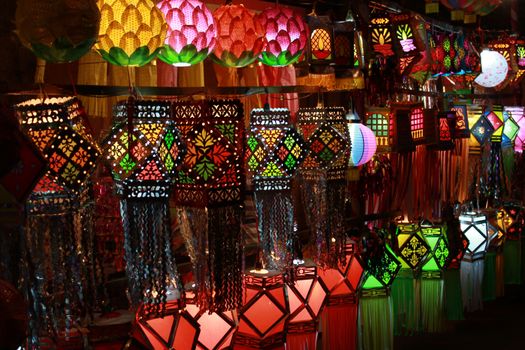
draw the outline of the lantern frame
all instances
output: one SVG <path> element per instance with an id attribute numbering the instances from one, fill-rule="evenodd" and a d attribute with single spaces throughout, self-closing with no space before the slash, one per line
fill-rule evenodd
<path id="1" fill-rule="evenodd" d="M 372 130 L 376 137 L 377 153 L 387 153 L 392 151 L 392 142 L 394 138 L 394 134 L 393 129 L 394 125 L 390 109 L 387 107 L 368 107 L 365 113 L 366 126 Z"/>
<path id="2" fill-rule="evenodd" d="M 453 141 L 453 137 L 455 134 L 456 112 L 452 111 L 435 113 L 434 110 L 426 109 L 424 113 L 424 137 L 427 144 L 427 148 L 438 150 L 449 150 L 454 149 L 455 145 Z"/>
<path id="3" fill-rule="evenodd" d="M 351 21 L 340 21 L 338 22 L 334 22 L 333 26 L 334 38 L 333 42 L 334 48 L 334 62 L 337 69 L 344 69 L 359 68 L 359 61 L 355 55 L 356 52 L 355 23 Z M 356 67 L 356 61 L 358 64 Z"/>
<path id="4" fill-rule="evenodd" d="M 310 65 L 329 65 L 335 62 L 334 28 L 328 16 L 318 16 L 314 13 L 313 15 L 308 15 L 306 18 L 306 22 L 309 28 L 309 34 L 307 42 L 306 56 L 307 60 Z M 323 48 L 327 43 L 328 49 Z M 323 44 L 321 48 L 320 42 Z"/>
<path id="5" fill-rule="evenodd" d="M 392 249 L 389 244 L 385 244 L 383 253 L 379 262 L 381 263 L 376 266 L 369 266 L 370 261 L 364 265 L 365 269 L 360 284 L 360 290 L 363 295 L 371 295 L 388 293 L 388 289 L 394 281 L 401 268 L 401 263 Z"/>
<path id="6" fill-rule="evenodd" d="M 391 21 L 389 17 L 386 13 L 377 13 L 376 16 L 370 19 L 371 40 L 373 49 L 373 51 L 385 57 L 394 56 L 393 45 L 393 33 L 391 25 Z"/>
<path id="7" fill-rule="evenodd" d="M 469 244 L 463 257 L 463 260 L 468 261 L 473 261 L 483 259 L 488 248 L 490 241 L 488 230 L 488 223 L 486 215 L 479 212 L 468 212 L 460 214 L 459 218 L 461 230 L 468 240 Z M 481 237 L 481 240 L 475 240 L 472 234 L 476 234 Z"/>
<path id="8" fill-rule="evenodd" d="M 453 105 L 450 110 L 456 112 L 456 125 L 454 131 L 454 138 L 470 138 L 469 122 L 467 109 L 467 105 Z"/>
<path id="9" fill-rule="evenodd" d="M 414 271 L 419 271 L 430 252 L 430 247 L 424 238 L 419 223 L 396 223 L 396 235 L 398 250 L 399 251 L 398 255 L 401 259 L 402 264 L 402 268 L 409 268 Z"/>
<path id="10" fill-rule="evenodd" d="M 424 272 L 444 271 L 448 266 L 448 265 L 451 260 L 447 237 L 445 233 L 445 227 L 442 225 L 437 225 L 430 223 L 421 223 L 420 227 L 422 234 L 430 248 L 430 252 L 428 255 L 427 260 L 423 265 L 421 269 Z M 435 264 L 435 268 L 431 268 L 433 264 Z"/>

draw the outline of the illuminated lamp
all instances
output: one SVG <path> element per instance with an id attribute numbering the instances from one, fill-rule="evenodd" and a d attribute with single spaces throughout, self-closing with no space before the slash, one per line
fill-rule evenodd
<path id="1" fill-rule="evenodd" d="M 35 307 L 31 307 L 29 311 L 34 326 L 31 327 L 30 345 L 36 347 L 57 334 L 62 334 L 72 331 L 72 325 L 79 320 L 89 301 L 82 299 L 82 294 L 87 292 L 81 282 L 86 278 L 85 271 L 93 267 L 86 257 L 93 253 L 90 247 L 83 244 L 92 235 L 90 218 L 91 212 L 83 206 L 89 207 L 86 186 L 88 178 L 95 169 L 95 164 L 100 154 L 98 147 L 85 125 L 87 117 L 80 101 L 75 97 L 58 97 L 43 100 L 39 99 L 28 100 L 13 107 L 21 123 L 24 131 L 47 162 L 47 169 L 34 188 L 26 204 L 26 217 L 25 235 L 27 246 L 28 261 L 34 267 L 28 275 L 28 285 Z M 85 258 L 85 270 L 75 268 L 84 262 Z M 42 249 L 44 242 L 50 242 L 47 249 Z"/>
<path id="2" fill-rule="evenodd" d="M 418 106 L 413 106 L 410 111 L 410 128 L 413 142 L 417 145 L 423 143 L 424 139 L 424 133 L 423 135 L 424 125 L 424 112 L 422 107 Z"/>
<path id="3" fill-rule="evenodd" d="M 333 26 L 328 16 L 317 16 L 315 12 L 311 15 L 307 16 L 306 22 L 308 24 L 310 36 L 308 41 L 307 58 L 309 64 L 318 65 L 316 64 L 327 65 L 334 62 L 335 51 L 334 40 Z"/>
<path id="4" fill-rule="evenodd" d="M 390 113 L 390 109 L 385 107 L 368 107 L 365 113 L 366 125 L 375 134 L 377 148 L 377 152 L 382 153 L 391 151 L 391 139 L 392 137 L 391 132 Z"/>
<path id="5" fill-rule="evenodd" d="M 476 78 L 474 82 L 483 87 L 487 88 L 491 88 L 495 87 L 504 82 L 507 76 L 508 70 L 509 72 L 509 67 L 505 57 L 496 51 L 485 49 L 480 53 L 481 61 L 481 68 L 482 72 Z"/>
<path id="6" fill-rule="evenodd" d="M 95 0 L 79 1 L 70 1 L 60 0 L 54 1 L 18 0 L 15 18 L 17 33 L 22 43 L 34 52 L 36 56 L 48 62 L 61 63 L 76 61 L 90 50 L 96 41 L 100 23 L 100 14 Z"/>
<path id="7" fill-rule="evenodd" d="M 356 62 L 359 67 L 359 62 L 356 57 L 355 34 L 354 35 L 355 26 L 354 22 L 348 21 L 342 22 L 334 22 L 334 57 L 336 68 L 340 68 L 347 69 L 356 67 Z"/>
<path id="8" fill-rule="evenodd" d="M 221 6 L 214 11 L 213 16 L 217 25 L 217 37 L 215 49 L 210 57 L 217 63 L 227 67 L 244 67 L 253 63 L 261 53 L 265 45 L 265 37 L 260 22 L 256 20 L 256 15 L 242 5 L 234 5 L 230 3 Z"/>
<path id="9" fill-rule="evenodd" d="M 436 63 L 434 70 L 435 75 L 447 75 L 453 73 L 455 73 L 454 68 L 454 62 L 456 55 L 456 51 L 454 47 L 454 44 L 456 36 L 453 34 L 434 34 L 433 41 L 435 43 L 435 47 L 431 50 L 433 59 Z"/>
<path id="10" fill-rule="evenodd" d="M 452 111 L 446 112 L 440 112 L 435 114 L 434 110 L 424 110 L 424 135 L 427 143 L 427 147 L 431 149 L 442 150 L 449 150 L 454 148 L 453 136 L 454 134 L 456 120 L 456 113 Z"/>
<path id="11" fill-rule="evenodd" d="M 272 109 L 268 108 L 252 110 L 250 121 L 250 132 L 248 136 L 245 157 L 255 188 L 255 201 L 258 217 L 258 229 L 267 265 L 273 267 L 278 266 L 284 270 L 293 268 L 295 233 L 293 227 L 293 205 L 291 195 L 291 179 L 306 155 L 307 150 L 303 139 L 290 122 L 290 112 L 286 109 Z M 279 227 L 279 235 L 275 235 L 275 227 Z"/>
<path id="12" fill-rule="evenodd" d="M 199 63 L 207 57 L 213 50 L 216 44 L 217 32 L 217 26 L 211 12 L 201 0 L 163 0 L 157 3 L 157 7 L 165 17 L 167 25 L 167 34 L 164 39 L 160 42 L 161 49 L 158 55 L 159 59 L 169 64 L 180 67 L 185 67 Z"/>
<path id="13" fill-rule="evenodd" d="M 490 241 L 488 230 L 487 218 L 485 214 L 473 212 L 467 212 L 461 214 L 459 218 L 461 230 L 468 240 L 469 242 L 466 252 L 463 258 L 464 261 L 474 261 L 483 258 L 488 248 Z"/>
<path id="14" fill-rule="evenodd" d="M 377 149 L 376 138 L 372 130 L 358 121 L 360 120 L 348 120 L 348 130 L 350 138 L 351 152 L 348 165 L 351 167 L 358 167 L 368 162 L 374 155 Z"/>
<path id="15" fill-rule="evenodd" d="M 296 114 L 298 131 L 307 143 L 307 151 L 306 156 L 299 169 L 298 178 L 301 197 L 305 204 L 304 208 L 307 213 L 306 218 L 306 223 L 311 229 L 311 242 L 315 242 L 315 261 L 323 265 L 334 265 L 334 261 L 340 258 L 346 239 L 346 234 L 344 228 L 344 217 L 340 213 L 344 212 L 346 180 L 345 175 L 350 154 L 350 141 L 346 124 L 344 107 L 319 107 L 313 108 L 300 108 Z"/>
<path id="16" fill-rule="evenodd" d="M 514 54 L 517 67 L 516 75 L 513 82 L 515 84 L 519 83 L 524 75 L 525 71 L 525 40 L 523 39 L 515 39 L 514 50 L 513 54 Z"/>
<path id="17" fill-rule="evenodd" d="M 315 348 L 317 341 L 317 332 L 320 315 L 325 305 L 328 294 L 328 290 L 321 279 L 317 274 L 317 266 L 311 266 L 307 263 L 296 266 L 294 282 L 286 285 L 290 314 L 287 320 L 286 332 L 287 336 L 286 344 L 288 349 L 295 350 L 293 349 Z"/>
<path id="18" fill-rule="evenodd" d="M 308 28 L 301 15 L 293 10 L 288 8 L 277 5 L 263 10 L 257 17 L 261 24 L 266 37 L 267 44 L 258 58 L 260 62 L 269 66 L 282 67 L 297 62 L 306 48 L 308 37 Z"/>
<path id="19" fill-rule="evenodd" d="M 244 350 L 258 348 L 285 349 L 285 337 L 286 321 L 289 315 L 289 308 L 283 274 L 277 271 L 261 269 L 257 269 L 245 273 L 244 277 L 245 285 L 245 289 L 243 306 L 240 311 L 239 322 L 239 326 L 234 338 L 233 350 Z"/>
<path id="20" fill-rule="evenodd" d="M 525 107 L 521 106 L 504 106 L 504 111 L 508 113 L 516 123 L 519 128 L 516 137 L 514 141 L 515 143 L 515 148 L 514 148 L 516 152 L 522 152 L 525 141 Z"/>
<path id="21" fill-rule="evenodd" d="M 520 126 L 517 123 L 512 116 L 512 114 L 504 110 L 503 112 L 504 122 L 503 132 L 502 139 L 502 143 L 510 145 L 514 148 L 515 142 L 517 138 L 518 134 L 520 130 Z"/>
<path id="22" fill-rule="evenodd" d="M 372 42 L 373 51 L 385 57 L 394 56 L 393 45 L 393 37 L 391 23 L 389 16 L 385 13 L 376 12 L 376 14 L 370 21 L 371 42 Z"/>
<path id="23" fill-rule="evenodd" d="M 396 144 L 399 150 L 413 150 L 415 145 L 423 144 L 424 140 L 424 110 L 422 104 L 418 103 L 405 103 L 401 102 L 399 103 L 393 103 L 391 107 L 394 118 L 393 122 L 395 123 L 395 132 Z"/>
<path id="24" fill-rule="evenodd" d="M 419 270 L 430 251 L 430 247 L 429 246 L 423 237 L 421 229 L 419 225 L 415 223 L 397 223 L 396 232 L 396 237 L 398 249 L 398 256 L 402 264 L 402 268 L 405 269 Z"/>
<path id="25" fill-rule="evenodd" d="M 422 48 L 422 43 L 416 36 L 412 23 L 412 19 L 410 13 L 405 12 L 403 13 L 395 14 L 391 15 L 392 32 L 395 33 L 395 40 L 394 42 L 398 53 L 399 63 L 399 71 L 402 76 L 411 72 L 412 68 L 417 62 L 420 56 L 420 51 Z"/>
<path id="26" fill-rule="evenodd" d="M 500 143 L 502 140 L 504 125 L 503 106 L 499 105 L 493 105 L 490 109 L 486 106 L 483 116 L 490 124 L 494 130 L 491 136 L 491 142 L 496 142 Z"/>
<path id="27" fill-rule="evenodd" d="M 126 269 L 130 286 L 130 297 L 133 307 L 143 303 L 145 311 L 154 314 L 162 312 L 166 301 L 168 289 L 174 286 L 178 278 L 171 253 L 171 229 L 169 223 L 169 206 L 168 197 L 170 192 L 171 182 L 177 173 L 177 166 L 181 164 L 185 153 L 185 148 L 179 131 L 170 117 L 171 107 L 170 102 L 162 101 L 135 100 L 131 98 L 127 101 L 119 102 L 114 108 L 114 125 L 106 141 L 106 156 L 111 168 L 113 177 L 117 184 L 117 190 L 121 198 L 121 214 L 124 230 Z"/>
<path id="28" fill-rule="evenodd" d="M 453 138 L 457 139 L 458 138 L 469 138 L 470 136 L 469 125 L 468 114 L 466 105 L 454 105 L 449 109 L 456 113 L 456 121 L 454 131 Z"/>
<path id="29" fill-rule="evenodd" d="M 445 227 L 441 225 L 435 225 L 429 222 L 423 222 L 420 227 L 422 234 L 426 241 L 430 249 L 430 251 L 426 261 L 422 267 L 422 272 L 439 272 L 446 269 L 450 260 L 450 250 L 449 250 L 447 237 L 445 233 Z"/>
<path id="30" fill-rule="evenodd" d="M 201 100 L 199 101 L 174 101 L 172 105 L 172 117 L 184 140 L 188 151 L 174 181 L 172 200 L 175 205 L 182 236 L 193 264 L 196 287 L 195 291 L 198 305 L 211 311 L 223 311 L 238 308 L 242 301 L 242 258 L 243 244 L 241 224 L 244 184 L 244 111 L 242 103 L 238 100 Z"/>
<path id="31" fill-rule="evenodd" d="M 100 10 L 101 18 L 99 37 L 95 47 L 104 59 L 112 64 L 120 66 L 143 66 L 155 58 L 166 36 L 167 25 L 162 14 L 151 1 L 143 0 L 98 0 L 97 4 Z"/>
<path id="32" fill-rule="evenodd" d="M 486 117 L 482 107 L 477 105 L 469 105 L 468 107 L 469 125 L 471 125 L 470 131 L 471 135 L 469 142 L 469 153 L 474 154 L 479 154 L 483 145 L 488 141 L 489 141 L 494 131 L 492 124 Z M 497 123 L 497 117 L 493 120 Z"/>
<path id="33" fill-rule="evenodd" d="M 327 304 L 322 314 L 320 328 L 323 334 L 322 339 L 323 348 L 338 348 L 355 349 L 356 345 L 357 331 L 358 295 L 359 284 L 364 273 L 363 264 L 358 256 L 356 243 L 351 242 L 346 242 L 344 260 L 339 261 L 336 267 L 318 268 L 319 277 L 327 287 L 329 292 L 327 300 Z"/>

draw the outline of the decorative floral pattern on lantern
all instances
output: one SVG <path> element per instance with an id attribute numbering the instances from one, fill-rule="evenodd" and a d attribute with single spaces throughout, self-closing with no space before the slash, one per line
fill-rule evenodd
<path id="1" fill-rule="evenodd" d="M 393 41 L 391 24 L 388 15 L 384 14 L 379 14 L 375 17 L 370 20 L 371 34 L 371 39 L 374 51 L 386 57 L 395 55 L 392 49 Z"/>
<path id="2" fill-rule="evenodd" d="M 76 61 L 90 50 L 96 41 L 100 23 L 100 13 L 96 5 L 96 0 L 76 1 L 58 0 L 50 1 L 28 0 L 17 0 L 16 20 L 17 33 L 23 44 L 32 50 L 37 57 L 49 62 L 60 63 Z"/>
<path id="3" fill-rule="evenodd" d="M 450 261 L 450 253 L 448 245 L 448 241 L 445 232 L 445 227 L 440 225 L 434 225 L 428 222 L 423 222 L 421 225 L 421 231 L 430 249 L 427 261 L 423 264 L 422 269 L 423 272 L 428 272 L 443 271 L 447 266 Z"/>
<path id="4" fill-rule="evenodd" d="M 515 48 L 515 52 L 518 68 L 521 70 L 525 69 L 525 40 L 521 39 L 517 39 L 516 41 Z"/>
<path id="5" fill-rule="evenodd" d="M 365 116 L 366 120 L 366 126 L 371 129 L 374 134 L 376 139 L 377 151 L 380 152 L 390 152 L 391 148 L 391 139 L 393 135 L 391 135 L 390 110 L 389 108 L 371 107 L 367 109 Z"/>
<path id="6" fill-rule="evenodd" d="M 488 248 L 490 241 L 487 218 L 483 213 L 467 212 L 461 214 L 459 217 L 461 230 L 468 240 L 469 242 L 466 252 L 462 260 L 471 261 L 477 260 L 483 258 Z"/>
<path id="7" fill-rule="evenodd" d="M 416 35 L 418 32 L 414 30 L 412 17 L 410 13 L 406 13 L 392 14 L 390 18 L 392 25 L 392 30 L 395 34 L 395 42 L 398 53 L 399 63 L 399 71 L 401 75 L 405 75 L 411 72 L 412 68 L 420 56 L 420 51 L 422 47 L 421 40 Z"/>
<path id="8" fill-rule="evenodd" d="M 48 161 L 48 170 L 37 185 L 34 190 L 42 194 L 63 193 L 78 194 L 88 177 L 94 169 L 96 161 L 100 154 L 98 147 L 83 124 L 87 117 L 80 101 L 74 97 L 49 98 L 43 102 L 39 99 L 29 100 L 15 106 L 15 110 L 22 121 L 22 125 L 33 142 Z"/>
<path id="9" fill-rule="evenodd" d="M 198 63 L 205 59 L 213 50 L 216 44 L 217 32 L 217 26 L 211 12 L 201 0 L 163 0 L 157 3 L 157 7 L 161 10 L 165 17 L 168 29 L 164 45 L 160 51 L 158 57 L 166 63 L 181 67 L 193 65 Z"/>
<path id="10" fill-rule="evenodd" d="M 482 71 L 480 75 L 478 75 L 474 81 L 475 82 L 483 87 L 489 88 L 496 87 L 500 84 L 504 82 L 507 76 L 509 70 L 509 66 L 504 56 L 499 53 L 500 52 L 489 50 L 483 50 L 480 55 L 481 59 L 481 67 Z"/>
<path id="11" fill-rule="evenodd" d="M 293 10 L 288 8 L 277 5 L 266 9 L 259 14 L 257 18 L 260 21 L 267 43 L 258 59 L 264 64 L 271 66 L 282 67 L 297 62 L 303 53 L 306 47 L 308 38 L 308 28 L 301 15 Z"/>
<path id="12" fill-rule="evenodd" d="M 504 106 L 504 111 L 510 114 L 514 121 L 515 121 L 519 128 L 517 135 L 515 139 L 515 152 L 523 152 L 523 147 L 525 143 L 525 107 L 521 106 Z"/>
<path id="13" fill-rule="evenodd" d="M 289 314 L 289 308 L 283 275 L 276 271 L 258 270 L 254 270 L 246 273 L 244 277 L 245 295 L 244 305 L 240 311 L 239 326 L 234 341 L 236 346 L 244 346 L 252 348 L 271 348 L 278 345 L 284 346 L 283 332 L 285 331 L 285 324 Z"/>
<path id="14" fill-rule="evenodd" d="M 505 231 L 505 238 L 512 240 L 518 240 L 522 238 L 523 230 L 525 223 L 525 213 L 523 207 L 518 203 L 512 202 L 504 203 L 504 204 L 498 213 L 498 220 Z"/>
<path id="15" fill-rule="evenodd" d="M 435 45 L 435 49 L 431 50 L 433 59 L 437 65 L 436 69 L 435 74 L 441 75 L 445 75 L 455 73 L 454 68 L 454 61 L 456 57 L 456 51 L 454 47 L 455 38 L 456 38 L 455 34 L 437 34 L 434 38 Z"/>
<path id="16" fill-rule="evenodd" d="M 265 36 L 261 25 L 254 14 L 242 5 L 227 4 L 220 7 L 214 11 L 213 16 L 216 22 L 218 34 L 215 49 L 210 57 L 216 62 L 227 67 L 244 67 L 254 62 L 262 51 L 265 45 Z"/>
<path id="17" fill-rule="evenodd" d="M 120 66 L 143 66 L 155 58 L 166 36 L 167 26 L 162 14 L 151 1 L 145 0 L 97 0 L 101 15 L 101 21 L 99 37 L 96 47 L 104 59 L 112 64 Z"/>
<path id="18" fill-rule="evenodd" d="M 370 293 L 373 291 L 388 288 L 393 282 L 401 268 L 401 264 L 389 245 L 386 244 L 382 247 L 378 247 L 379 251 L 377 256 L 371 256 L 365 259 L 365 272 L 361 284 L 362 293 Z"/>
<path id="19" fill-rule="evenodd" d="M 420 269 L 430 251 L 430 247 L 423 237 L 421 229 L 418 224 L 412 223 L 397 223 L 396 235 L 398 248 L 399 252 L 398 255 L 401 259 L 403 269 L 404 268 L 409 268 L 413 270 Z"/>

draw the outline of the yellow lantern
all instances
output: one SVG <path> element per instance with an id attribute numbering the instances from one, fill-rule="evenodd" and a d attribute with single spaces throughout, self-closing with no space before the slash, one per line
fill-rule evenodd
<path id="1" fill-rule="evenodd" d="M 143 66 L 155 58 L 166 37 L 167 25 L 161 12 L 155 5 L 153 1 L 147 0 L 98 0 L 98 4 L 101 14 L 101 20 L 99 38 L 96 47 L 103 58 L 112 64 L 120 66 Z"/>

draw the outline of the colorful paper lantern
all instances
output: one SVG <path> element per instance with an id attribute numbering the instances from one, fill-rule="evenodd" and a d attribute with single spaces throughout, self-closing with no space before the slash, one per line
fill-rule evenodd
<path id="1" fill-rule="evenodd" d="M 361 283 L 361 287 L 363 295 L 368 294 L 372 294 L 383 291 L 393 283 L 398 273 L 401 268 L 401 264 L 392 250 L 390 246 L 386 244 L 381 254 L 373 259 L 365 259 L 365 272 Z"/>
<path id="2" fill-rule="evenodd" d="M 351 142 L 351 152 L 349 162 L 349 166 L 356 167 L 364 164 L 368 162 L 376 152 L 377 145 L 376 142 L 376 138 L 372 130 L 359 122 L 351 122 L 348 123 L 348 129 Z"/>
<path id="3" fill-rule="evenodd" d="M 449 250 L 447 237 L 445 233 L 445 227 L 440 225 L 435 225 L 425 222 L 421 224 L 421 231 L 430 249 L 427 261 L 423 264 L 422 269 L 423 272 L 438 272 L 446 269 L 450 260 L 450 250 Z"/>
<path id="4" fill-rule="evenodd" d="M 515 54 L 518 67 L 521 70 L 525 69 L 525 40 L 521 39 L 517 39 L 515 45 Z"/>
<path id="5" fill-rule="evenodd" d="M 469 138 L 470 136 L 469 127 L 469 123 L 467 109 L 467 105 L 455 105 L 450 108 L 450 110 L 456 113 L 456 119 L 454 133 L 454 138 Z"/>
<path id="6" fill-rule="evenodd" d="M 26 0 L 18 0 L 15 20 L 17 29 L 17 33 L 23 44 L 32 50 L 36 56 L 46 61 L 56 63 L 62 63 L 76 61 L 90 50 L 96 41 L 100 23 L 100 14 L 95 0 L 77 1 L 56 0 L 50 1 Z"/>
<path id="7" fill-rule="evenodd" d="M 179 131 L 171 119 L 171 107 L 169 102 L 143 100 L 137 101 L 130 97 L 129 101 L 122 101 L 114 107 L 114 125 L 106 142 L 106 153 L 121 199 L 121 214 L 124 225 L 126 268 L 130 285 L 131 300 L 134 306 L 144 301 L 144 307 L 153 313 L 161 311 L 164 306 L 168 289 L 173 286 L 178 277 L 171 254 L 171 229 L 169 223 L 169 208 L 168 197 L 170 192 L 171 182 L 177 173 L 177 166 L 181 164 L 185 153 L 185 148 Z"/>
<path id="8" fill-rule="evenodd" d="M 291 125 L 289 111 L 285 109 L 265 109 L 252 109 L 250 124 L 250 133 L 247 140 L 246 156 L 248 167 L 251 173 L 255 189 L 255 199 L 258 216 L 260 239 L 268 266 L 289 269 L 293 267 L 295 236 L 293 225 L 293 208 L 290 189 L 291 179 L 295 172 L 306 155 L 306 149 L 303 139 Z M 275 235 L 275 227 L 279 227 L 279 235 Z"/>
<path id="9" fill-rule="evenodd" d="M 390 120 L 390 108 L 371 107 L 367 109 L 365 116 L 366 122 L 366 126 L 372 130 L 376 138 L 377 152 L 389 152 L 391 149 L 391 141 L 393 137 L 391 130 L 393 126 Z"/>
<path id="10" fill-rule="evenodd" d="M 515 152 L 522 152 L 525 141 L 525 108 L 521 106 L 504 106 L 504 111 L 510 114 L 513 120 L 515 121 L 519 128 L 518 132 L 515 139 Z"/>
<path id="11" fill-rule="evenodd" d="M 238 330 L 235 335 L 234 345 L 234 349 L 265 348 L 284 347 L 284 336 L 286 321 L 289 314 L 289 308 L 283 275 L 280 272 L 263 270 L 261 269 L 248 272 L 244 274 L 245 298 L 240 313 Z"/>
<path id="12" fill-rule="evenodd" d="M 397 223 L 396 233 L 397 243 L 399 252 L 398 255 L 402 264 L 402 268 L 409 268 L 413 270 L 419 270 L 422 266 L 422 265 L 430 251 L 430 247 L 429 246 L 423 237 L 421 229 L 418 224 L 412 223 Z"/>
<path id="13" fill-rule="evenodd" d="M 156 8 L 152 2 L 145 0 L 97 0 L 101 15 L 101 22 L 99 36 L 96 48 L 104 59 L 112 64 L 120 66 L 143 66 L 155 58 L 166 36 L 167 25 L 161 12 Z"/>
<path id="14" fill-rule="evenodd" d="M 357 47 L 355 45 L 354 22 L 348 21 L 342 22 L 334 22 L 334 59 L 337 68 L 355 68 L 357 62 L 357 68 L 359 65 L 359 61 L 356 56 Z"/>
<path id="15" fill-rule="evenodd" d="M 387 14 L 383 13 L 377 13 L 377 15 L 370 20 L 371 38 L 373 48 L 374 52 L 378 53 L 385 57 L 392 56 L 394 55 L 393 49 L 393 39 L 392 30 L 391 26 L 390 19 Z"/>
<path id="16" fill-rule="evenodd" d="M 327 65 L 334 62 L 334 55 L 335 51 L 333 31 L 333 26 L 328 16 L 320 16 L 315 15 L 311 16 L 307 16 L 307 23 L 309 27 L 309 33 L 310 33 L 308 41 L 307 59 L 309 64 L 322 64 Z"/>
<path id="17" fill-rule="evenodd" d="M 395 34 L 395 38 L 394 42 L 398 53 L 399 65 L 399 71 L 401 75 L 405 75 L 411 71 L 414 64 L 416 64 L 420 56 L 420 51 L 422 48 L 422 43 L 416 36 L 417 32 L 413 29 L 411 14 L 404 12 L 406 13 L 393 14 L 390 18 L 392 26 L 392 30 Z"/>
<path id="18" fill-rule="evenodd" d="M 188 151 L 174 181 L 173 199 L 181 226 L 181 231 L 193 264 L 196 287 L 195 293 L 198 306 L 213 311 L 223 311 L 238 308 L 242 301 L 242 259 L 243 243 L 241 225 L 244 184 L 244 113 L 243 106 L 239 100 L 203 100 L 194 102 L 178 101 L 173 102 L 173 119 L 181 132 Z"/>
<path id="19" fill-rule="evenodd" d="M 520 127 L 517 122 L 516 122 L 512 116 L 512 114 L 504 110 L 503 112 L 504 122 L 503 132 L 502 139 L 502 143 L 509 144 L 513 146 L 514 146 L 516 138 L 517 138 L 520 128 Z"/>
<path id="20" fill-rule="evenodd" d="M 199 63 L 207 57 L 213 50 L 216 44 L 217 32 L 217 25 L 210 10 L 205 5 L 201 0 L 163 0 L 156 4 L 164 16 L 167 24 L 167 35 L 160 45 L 164 44 L 161 49 L 158 56 L 161 60 L 169 64 L 180 67 L 188 66 Z"/>
<path id="21" fill-rule="evenodd" d="M 446 7 L 451 10 L 451 19 L 454 20 L 463 20 L 464 16 L 464 9 L 470 6 L 476 0 L 440 0 L 441 4 L 442 4 Z"/>
<path id="22" fill-rule="evenodd" d="M 433 40 L 435 43 L 435 48 L 431 50 L 433 59 L 436 64 L 434 73 L 438 75 L 446 75 L 457 72 L 454 69 L 454 63 L 456 56 L 456 52 L 454 44 L 456 38 L 456 34 L 438 34 L 434 36 Z"/>
<path id="23" fill-rule="evenodd" d="M 494 130 L 491 136 L 491 142 L 501 142 L 503 133 L 504 125 L 503 106 L 499 105 L 493 105 L 490 109 L 486 108 L 482 116 L 491 124 L 493 130 Z"/>
<path id="24" fill-rule="evenodd" d="M 301 15 L 290 8 L 283 7 L 278 5 L 264 10 L 257 17 L 261 24 L 266 38 L 267 44 L 258 59 L 264 64 L 271 66 L 282 67 L 297 62 L 306 47 L 308 38 L 308 28 Z"/>
<path id="25" fill-rule="evenodd" d="M 487 88 L 491 88 L 495 87 L 504 82 L 507 76 L 509 69 L 508 63 L 503 55 L 496 51 L 488 50 L 483 50 L 480 55 L 481 59 L 481 65 L 482 73 L 473 81 L 480 85 Z"/>
<path id="26" fill-rule="evenodd" d="M 478 260 L 483 258 L 488 248 L 490 242 L 490 238 L 488 232 L 488 225 L 487 218 L 483 213 L 470 212 L 466 212 L 461 214 L 459 218 L 461 230 L 468 240 L 469 244 L 464 255 L 463 260 L 470 261 Z"/>
<path id="27" fill-rule="evenodd" d="M 424 110 L 424 136 L 428 147 L 432 149 L 443 150 L 449 150 L 454 148 L 453 135 L 454 137 L 455 124 L 457 119 L 454 111 L 435 113 L 434 110 Z"/>
<path id="28" fill-rule="evenodd" d="M 478 153 L 480 152 L 480 146 L 484 145 L 491 137 L 494 130 L 492 123 L 487 120 L 483 111 L 483 107 L 476 105 L 469 105 L 468 107 L 469 125 L 472 125 L 471 130 L 471 135 L 469 143 L 469 147 L 473 152 Z"/>
<path id="29" fill-rule="evenodd" d="M 217 25 L 217 36 L 216 45 L 211 57 L 216 62 L 227 67 L 244 67 L 253 63 L 261 53 L 266 43 L 262 27 L 260 23 L 252 12 L 242 5 L 225 4 L 214 11 L 213 16 Z"/>

